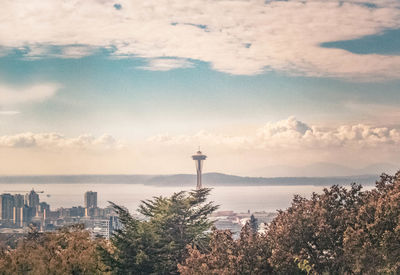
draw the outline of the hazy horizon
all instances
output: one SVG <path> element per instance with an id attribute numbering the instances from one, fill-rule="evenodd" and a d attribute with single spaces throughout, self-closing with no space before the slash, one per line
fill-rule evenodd
<path id="1" fill-rule="evenodd" d="M 313 178 L 324 177 L 348 177 L 370 175 L 379 175 L 383 173 L 391 175 L 396 173 L 400 168 L 394 164 L 386 163 L 376 163 L 368 166 L 355 168 L 333 163 L 327 163 L 319 162 L 304 166 L 298 166 L 278 165 L 265 167 L 260 169 L 256 169 L 252 172 L 248 173 L 225 173 L 221 171 L 204 171 L 204 174 L 220 174 L 231 175 L 241 177 L 258 177 L 267 178 L 286 177 L 290 178 L 301 177 L 309 177 Z M 125 176 L 159 176 L 182 175 L 195 175 L 195 171 L 187 171 L 189 172 L 155 173 L 72 173 L 68 174 L 58 173 L 43 173 L 45 174 L 36 173 L 4 174 L 0 174 L 0 177 L 10 177 L 49 176 L 94 176 L 98 175 L 111 176 L 118 175 Z"/>

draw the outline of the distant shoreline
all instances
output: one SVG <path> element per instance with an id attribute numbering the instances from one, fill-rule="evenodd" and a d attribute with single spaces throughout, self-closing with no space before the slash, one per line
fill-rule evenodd
<path id="1" fill-rule="evenodd" d="M 193 186 L 196 180 L 196 176 L 192 174 L 177 174 L 173 175 L 43 175 L 21 176 L 0 176 L 0 184 L 78 184 L 82 183 L 103 184 L 140 184 L 156 186 Z M 349 185 L 354 182 L 363 185 L 374 185 L 379 178 L 379 175 L 338 176 L 336 177 L 245 177 L 230 175 L 219 173 L 205 173 L 203 176 L 204 183 L 210 186 L 290 186 L 303 185 L 324 186 L 337 184 L 342 185 Z"/>

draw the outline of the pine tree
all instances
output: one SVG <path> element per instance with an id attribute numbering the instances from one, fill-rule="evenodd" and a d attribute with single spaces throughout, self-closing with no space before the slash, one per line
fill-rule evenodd
<path id="1" fill-rule="evenodd" d="M 207 231 L 212 226 L 212 222 L 208 220 L 208 216 L 218 208 L 213 202 L 206 202 L 211 189 L 201 189 L 196 191 L 186 192 L 180 192 L 173 194 L 170 198 L 160 197 L 155 197 L 151 200 L 142 201 L 138 211 L 145 216 L 145 221 L 140 221 L 132 217 L 126 209 L 114 204 L 113 205 L 119 216 L 123 229 L 117 231 L 111 240 L 115 250 L 103 250 L 103 257 L 106 264 L 117 274 L 177 274 L 177 264 L 183 261 L 187 256 L 186 246 L 189 245 L 199 247 L 204 249 L 208 244 L 209 237 Z"/>

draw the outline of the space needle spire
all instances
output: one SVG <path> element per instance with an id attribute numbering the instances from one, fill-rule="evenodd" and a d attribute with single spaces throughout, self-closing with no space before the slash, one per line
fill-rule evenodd
<path id="1" fill-rule="evenodd" d="M 205 155 L 203 155 L 199 147 L 199 149 L 196 154 L 192 156 L 192 157 L 195 162 L 197 174 L 197 183 L 196 188 L 197 190 L 202 188 L 202 173 L 203 161 L 208 157 Z"/>

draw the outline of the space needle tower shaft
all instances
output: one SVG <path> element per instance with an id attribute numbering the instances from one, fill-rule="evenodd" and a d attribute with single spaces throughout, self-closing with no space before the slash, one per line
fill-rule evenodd
<path id="1" fill-rule="evenodd" d="M 192 157 L 195 162 L 197 174 L 197 183 L 196 188 L 197 190 L 202 188 L 202 173 L 203 163 L 207 156 L 202 154 L 203 153 L 199 150 L 196 154 L 192 156 Z"/>

